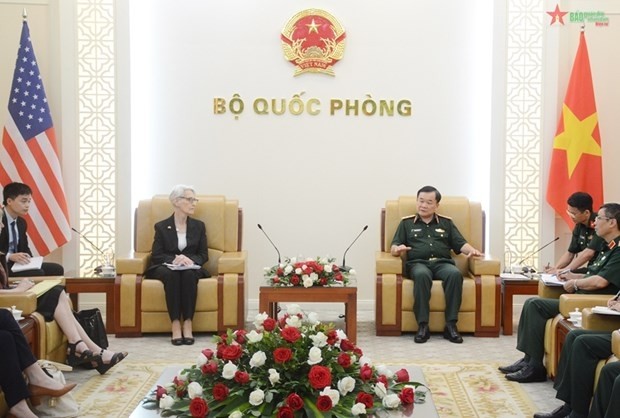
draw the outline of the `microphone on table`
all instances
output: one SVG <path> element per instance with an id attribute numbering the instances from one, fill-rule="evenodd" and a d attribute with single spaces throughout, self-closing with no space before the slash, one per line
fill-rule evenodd
<path id="1" fill-rule="evenodd" d="M 541 247 L 535 251 L 528 255 L 520 261 L 519 261 L 518 265 L 521 265 L 524 261 L 543 250 L 545 248 L 560 239 L 559 235 L 552 240 Z M 525 266 L 524 268 L 523 266 L 523 271 L 527 273 L 534 273 L 536 272 L 534 268 Z"/>
<path id="2" fill-rule="evenodd" d="M 266 237 L 269 241 L 276 251 L 278 255 L 278 264 L 282 263 L 281 262 L 281 258 L 280 253 L 278 249 L 271 239 L 269 237 L 265 231 L 264 231 L 262 226 L 260 225 L 262 224 L 257 224 L 258 227 Z"/>
<path id="3" fill-rule="evenodd" d="M 343 271 L 347 272 L 351 270 L 351 267 L 346 266 L 346 260 L 345 262 L 346 255 L 348 251 L 364 232 L 368 229 L 368 225 L 365 225 L 363 229 L 362 230 L 353 241 L 345 251 L 343 255 L 343 257 L 342 266 L 339 267 L 341 271 Z"/>
<path id="4" fill-rule="evenodd" d="M 105 258 L 106 256 L 103 250 L 102 250 L 83 234 L 79 231 L 73 227 L 71 227 L 72 230 L 78 234 L 80 238 L 84 239 L 89 245 L 95 249 Z M 94 272 L 99 275 L 102 271 L 102 265 L 95 267 Z"/>

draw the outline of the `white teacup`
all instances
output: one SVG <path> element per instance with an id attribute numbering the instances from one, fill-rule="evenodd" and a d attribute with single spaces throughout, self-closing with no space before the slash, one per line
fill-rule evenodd
<path id="1" fill-rule="evenodd" d="M 109 266 L 102 266 L 101 269 L 101 275 L 105 277 L 115 277 L 116 273 L 115 270 L 115 266 L 107 265 Z"/>
<path id="2" fill-rule="evenodd" d="M 578 322 L 581 323 L 582 317 L 582 313 L 580 312 L 571 312 L 569 313 L 570 317 L 570 321 L 574 323 Z"/>
<path id="3" fill-rule="evenodd" d="M 18 309 L 13 309 L 11 310 L 13 315 L 16 320 L 22 319 L 22 315 L 23 311 Z"/>

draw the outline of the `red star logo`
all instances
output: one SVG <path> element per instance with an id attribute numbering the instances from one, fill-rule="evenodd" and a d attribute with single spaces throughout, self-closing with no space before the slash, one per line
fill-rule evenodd
<path id="1" fill-rule="evenodd" d="M 552 25 L 557 22 L 558 22 L 562 25 L 564 25 L 563 17 L 569 12 L 561 12 L 557 3 L 555 9 L 551 12 L 545 12 L 552 17 L 550 24 L 551 25 Z"/>

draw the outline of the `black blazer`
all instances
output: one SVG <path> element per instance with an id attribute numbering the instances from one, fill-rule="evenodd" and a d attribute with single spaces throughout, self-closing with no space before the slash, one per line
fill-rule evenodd
<path id="1" fill-rule="evenodd" d="M 16 218 L 16 226 L 19 240 L 18 245 L 17 252 L 27 253 L 32 257 L 32 253 L 29 247 L 28 237 L 26 236 L 27 225 L 26 221 L 21 217 Z M 0 252 L 8 253 L 9 245 L 9 230 L 10 226 L 7 222 L 6 215 L 2 215 L 2 223 L 5 225 L 0 234 Z M 10 269 L 14 263 L 8 260 L 8 269 Z"/>
<path id="2" fill-rule="evenodd" d="M 174 214 L 172 216 L 155 224 L 155 234 L 152 248 L 151 265 L 147 270 L 146 274 L 164 263 L 172 263 L 176 255 L 182 254 L 188 257 L 196 264 L 201 266 L 208 261 L 207 239 L 205 224 L 201 221 L 188 217 L 186 234 L 187 244 L 183 251 L 179 251 L 178 246 L 178 238 L 174 221 Z M 203 277 L 210 277 L 209 273 L 206 269 L 202 268 Z"/>

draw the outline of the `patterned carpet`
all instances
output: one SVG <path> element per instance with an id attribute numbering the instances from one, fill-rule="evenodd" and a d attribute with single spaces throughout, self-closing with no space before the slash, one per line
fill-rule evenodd
<path id="1" fill-rule="evenodd" d="M 474 363 L 427 363 L 415 364 L 422 368 L 426 380 L 431 390 L 432 397 L 440 417 L 444 418 L 459 417 L 476 418 L 529 417 L 535 412 L 535 408 L 528 396 L 518 384 L 507 381 L 497 370 L 497 363 Z M 108 374 L 103 376 L 93 376 L 77 390 L 75 397 L 81 407 L 83 417 L 129 417 L 157 380 L 168 363 L 137 363 L 129 361 L 123 361 Z"/>

